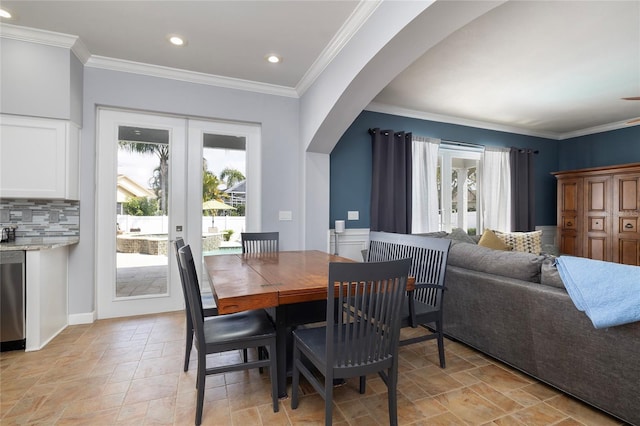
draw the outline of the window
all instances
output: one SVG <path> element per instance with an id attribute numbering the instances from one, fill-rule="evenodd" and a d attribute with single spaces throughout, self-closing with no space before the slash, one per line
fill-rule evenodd
<path id="1" fill-rule="evenodd" d="M 449 232 L 454 228 L 460 228 L 475 236 L 478 228 L 479 218 L 479 200 L 478 181 L 479 167 L 482 156 L 482 147 L 472 147 L 449 145 L 443 142 L 440 146 L 439 152 L 437 180 L 438 184 L 439 216 L 439 229 Z"/>

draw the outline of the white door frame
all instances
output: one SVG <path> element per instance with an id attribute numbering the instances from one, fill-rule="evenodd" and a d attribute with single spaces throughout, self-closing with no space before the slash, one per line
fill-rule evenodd
<path id="1" fill-rule="evenodd" d="M 186 119 L 135 112 L 99 108 L 98 113 L 96 169 L 97 167 L 96 227 L 96 309 L 98 319 L 181 310 L 184 302 L 173 250 L 169 247 L 167 292 L 163 294 L 120 298 L 116 298 L 116 193 L 118 137 L 118 128 L 123 125 L 168 130 L 170 134 L 170 152 L 169 171 L 170 181 L 168 238 L 171 242 L 175 237 L 175 225 L 184 223 L 186 204 L 181 198 L 185 195 L 186 183 L 185 169 L 187 164 L 186 149 Z"/>
<path id="2" fill-rule="evenodd" d="M 116 265 L 116 218 L 115 214 L 116 198 L 117 154 L 117 132 L 120 125 L 136 126 L 166 129 L 171 132 L 171 141 L 176 149 L 172 149 L 169 174 L 172 191 L 170 195 L 169 240 L 173 241 L 176 237 L 183 236 L 192 247 L 194 255 L 201 254 L 203 138 L 205 134 L 212 134 L 244 137 L 246 142 L 246 229 L 251 232 L 261 230 L 261 128 L 259 124 L 240 123 L 176 117 L 166 115 L 99 108 L 97 128 L 98 142 L 96 160 L 97 193 L 96 202 L 96 309 L 98 318 L 104 318 L 162 312 L 183 309 L 184 303 L 172 245 L 169 249 L 169 282 L 167 294 L 147 298 L 115 299 Z M 201 272 L 201 262 L 195 262 L 202 286 L 208 278 Z M 182 231 L 177 231 L 176 226 L 182 226 Z"/>

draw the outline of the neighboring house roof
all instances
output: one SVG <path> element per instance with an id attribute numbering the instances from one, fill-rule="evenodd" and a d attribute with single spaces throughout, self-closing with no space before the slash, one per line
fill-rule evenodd
<path id="1" fill-rule="evenodd" d="M 229 188 L 224 191 L 227 194 L 229 194 L 229 198 L 224 201 L 235 207 L 246 204 L 246 179 L 235 184 Z"/>
<path id="2" fill-rule="evenodd" d="M 241 180 L 243 181 L 238 182 L 229 188 L 224 191 L 226 193 L 230 193 L 228 194 L 235 193 L 246 193 L 246 180 Z"/>
<path id="3" fill-rule="evenodd" d="M 131 198 L 139 197 L 156 198 L 156 195 L 150 190 L 144 187 L 125 175 L 119 174 L 117 177 L 117 202 L 125 202 Z"/>

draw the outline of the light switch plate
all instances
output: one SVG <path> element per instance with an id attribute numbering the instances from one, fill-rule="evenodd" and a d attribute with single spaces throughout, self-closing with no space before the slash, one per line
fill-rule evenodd
<path id="1" fill-rule="evenodd" d="M 59 221 L 59 211 L 50 211 L 49 214 L 49 223 L 58 223 Z"/>
<path id="2" fill-rule="evenodd" d="M 347 219 L 350 220 L 359 220 L 359 211 L 348 211 L 348 215 Z"/>
<path id="3" fill-rule="evenodd" d="M 23 211 L 22 209 L 22 222 L 26 222 L 27 223 L 32 222 L 33 217 L 32 212 L 32 211 L 28 209 L 24 209 Z"/>
<path id="4" fill-rule="evenodd" d="M 10 220 L 10 210 L 6 209 L 2 209 L 1 211 L 0 209 L 0 222 L 9 222 Z"/>
<path id="5" fill-rule="evenodd" d="M 282 221 L 291 221 L 292 219 L 292 212 L 290 211 L 279 211 L 279 220 Z"/>

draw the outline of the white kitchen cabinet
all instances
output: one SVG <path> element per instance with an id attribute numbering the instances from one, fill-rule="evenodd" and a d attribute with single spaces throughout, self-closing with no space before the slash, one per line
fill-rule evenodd
<path id="1" fill-rule="evenodd" d="M 2 114 L 0 118 L 1 135 L 0 140 L 0 197 L 5 198 L 65 199 L 78 200 L 79 146 L 79 127 L 68 121 Z"/>

